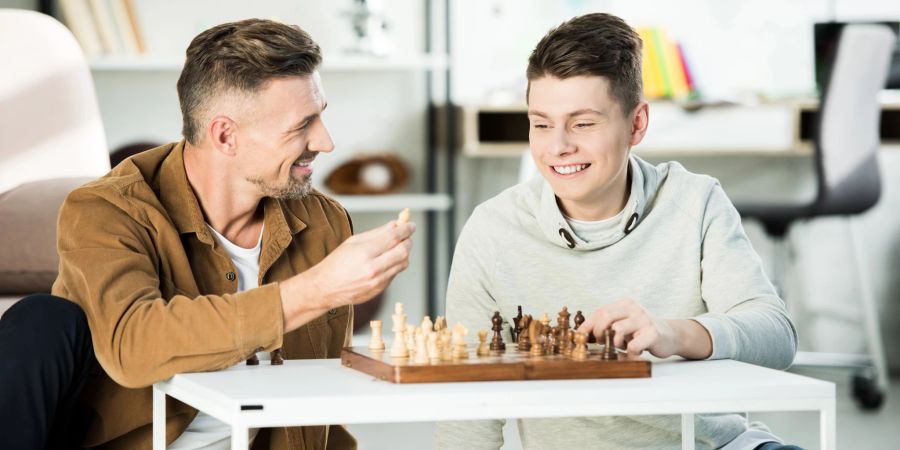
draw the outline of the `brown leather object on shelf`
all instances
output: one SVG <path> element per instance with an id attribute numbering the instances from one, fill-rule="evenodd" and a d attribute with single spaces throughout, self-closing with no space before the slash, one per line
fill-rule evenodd
<path id="1" fill-rule="evenodd" d="M 408 183 L 410 178 L 408 166 L 397 156 L 392 154 L 379 154 L 375 155 L 359 155 L 335 168 L 327 177 L 324 182 L 326 187 L 334 193 L 341 195 L 384 194 L 397 192 L 403 190 Z M 367 172 L 371 176 L 366 176 Z"/>

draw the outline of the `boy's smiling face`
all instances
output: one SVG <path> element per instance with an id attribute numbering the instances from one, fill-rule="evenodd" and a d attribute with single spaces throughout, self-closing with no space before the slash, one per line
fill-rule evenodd
<path id="1" fill-rule="evenodd" d="M 647 103 L 642 102 L 632 111 L 622 111 L 619 103 L 611 96 L 608 79 L 598 76 L 580 76 L 562 79 L 550 76 L 530 80 L 528 100 L 529 105 L 528 114 L 530 124 L 529 139 L 533 158 L 542 175 L 550 184 L 565 214 L 572 218 L 582 220 L 601 220 L 615 215 L 623 208 L 627 199 L 628 159 L 630 148 L 641 141 L 646 131 L 648 119 Z"/>

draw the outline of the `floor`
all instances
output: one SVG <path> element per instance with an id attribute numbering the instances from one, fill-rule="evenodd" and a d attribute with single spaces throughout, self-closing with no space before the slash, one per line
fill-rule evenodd
<path id="1" fill-rule="evenodd" d="M 861 412 L 850 395 L 849 375 L 845 372 L 833 370 L 805 369 L 801 374 L 835 382 L 837 386 L 837 449 L 895 450 L 900 447 L 900 377 L 893 377 L 885 405 L 878 412 Z M 349 430 L 358 438 L 359 450 L 410 450 L 429 449 L 434 447 L 434 423 L 412 423 L 406 424 L 372 425 L 352 425 Z M 818 414 L 813 412 L 791 412 L 787 413 L 757 413 L 751 415 L 751 419 L 765 422 L 773 432 L 789 443 L 808 449 L 819 449 L 818 428 Z M 519 450 L 521 446 L 515 430 L 508 424 L 504 433 L 506 442 L 502 450 Z"/>

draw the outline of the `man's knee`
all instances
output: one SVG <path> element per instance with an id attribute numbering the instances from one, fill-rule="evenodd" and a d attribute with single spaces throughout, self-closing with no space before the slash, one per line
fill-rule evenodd
<path id="1" fill-rule="evenodd" d="M 9 334 L 8 338 L 17 345 L 28 346 L 33 343 L 59 342 L 68 346 L 83 346 L 90 343 L 90 334 L 85 314 L 77 304 L 64 299 L 47 294 L 35 294 L 24 298 L 10 307 L 0 321 L 0 336 Z M 0 338 L 0 343 L 5 339 Z"/>

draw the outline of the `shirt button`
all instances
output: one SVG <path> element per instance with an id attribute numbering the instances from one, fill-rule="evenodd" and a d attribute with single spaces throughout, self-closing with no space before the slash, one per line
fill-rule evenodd
<path id="1" fill-rule="evenodd" d="M 226 279 L 230 281 L 234 281 L 236 278 L 236 274 L 233 272 L 227 272 L 226 275 Z"/>
<path id="2" fill-rule="evenodd" d="M 330 309 L 328 312 L 329 315 L 333 316 L 337 313 L 337 309 Z"/>

